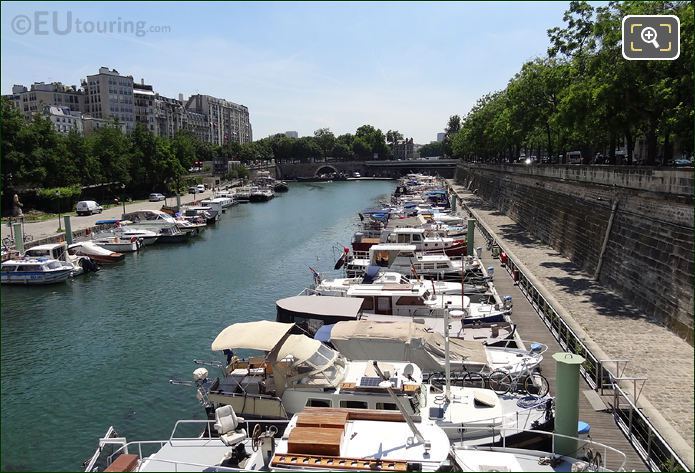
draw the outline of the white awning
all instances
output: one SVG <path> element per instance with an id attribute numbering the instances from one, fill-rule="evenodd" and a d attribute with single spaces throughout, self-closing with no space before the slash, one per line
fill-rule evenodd
<path id="1" fill-rule="evenodd" d="M 260 321 L 232 324 L 220 332 L 213 342 L 211 347 L 213 351 L 219 351 L 227 349 L 250 349 L 264 351 L 270 351 L 279 343 L 286 339 L 294 324 L 265 321 Z"/>

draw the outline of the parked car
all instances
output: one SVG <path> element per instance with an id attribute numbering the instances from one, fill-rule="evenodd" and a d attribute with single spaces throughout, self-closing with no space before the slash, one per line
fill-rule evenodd
<path id="1" fill-rule="evenodd" d="M 165 196 L 163 194 L 159 193 L 151 193 L 149 196 L 149 201 L 152 202 L 164 201 L 165 200 Z"/>
<path id="2" fill-rule="evenodd" d="M 197 191 L 198 193 L 202 193 L 206 190 L 204 185 L 202 184 L 200 184 L 195 187 L 197 187 Z"/>
<path id="3" fill-rule="evenodd" d="M 682 158 L 679 159 L 675 159 L 672 164 L 677 167 L 692 167 L 693 165 L 692 161 L 688 159 Z"/>
<path id="4" fill-rule="evenodd" d="M 191 194 L 195 194 L 199 191 L 198 190 L 197 186 L 190 186 L 188 189 L 188 193 Z"/>
<path id="5" fill-rule="evenodd" d="M 95 213 L 100 213 L 103 211 L 103 207 L 99 205 L 94 201 L 79 201 L 76 206 L 76 211 L 77 215 L 91 215 Z"/>

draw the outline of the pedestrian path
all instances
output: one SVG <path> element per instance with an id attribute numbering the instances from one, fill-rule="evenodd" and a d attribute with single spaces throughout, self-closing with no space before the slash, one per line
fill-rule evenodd
<path id="1" fill-rule="evenodd" d="M 486 267 L 494 267 L 494 286 L 500 295 L 512 295 L 513 302 L 512 320 L 516 325 L 519 335 L 523 340 L 543 343 L 549 347 L 541 364 L 542 373 L 549 381 L 552 396 L 556 391 L 556 363 L 552 357 L 552 354 L 564 351 L 549 331 L 534 309 L 521 292 L 507 272 L 501 265 L 499 259 L 492 259 L 490 251 L 484 251 L 482 259 Z M 648 469 L 638 454 L 614 422 L 612 414 L 608 412 L 598 412 L 593 409 L 586 396 L 579 394 L 579 419 L 588 423 L 591 427 L 590 435 L 592 440 L 612 447 L 626 454 L 626 463 L 624 467 L 626 471 L 644 471 Z M 609 455 L 605 460 L 608 468 L 615 471 L 621 466 L 617 455 L 613 456 Z M 483 235 L 477 230 L 475 237 L 477 246 L 481 246 L 484 239 Z M 589 385 L 581 378 L 580 385 L 580 390 L 590 390 Z"/>
<path id="2" fill-rule="evenodd" d="M 563 317 L 569 317 L 579 326 L 592 344 L 599 347 L 607 359 L 629 359 L 624 376 L 647 377 L 638 402 L 643 412 L 675 451 L 691 465 L 693 460 L 694 394 L 694 348 L 661 325 L 649 319 L 637 309 L 624 302 L 619 296 L 603 288 L 569 260 L 530 234 L 521 226 L 505 215 L 490 207 L 464 188 L 451 183 L 453 189 L 473 215 L 495 239 L 504 243 L 505 249 L 533 275 L 562 309 Z M 622 388 L 631 391 L 631 385 Z M 516 303 L 513 314 L 516 320 Z"/>

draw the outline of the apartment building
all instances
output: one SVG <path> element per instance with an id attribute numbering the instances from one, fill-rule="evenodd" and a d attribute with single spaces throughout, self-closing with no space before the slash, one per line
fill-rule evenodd
<path id="1" fill-rule="evenodd" d="M 207 95 L 198 94 L 190 97 L 186 103 L 185 110 L 204 115 L 207 121 L 209 128 L 209 142 L 215 145 L 222 145 L 228 142 L 235 141 L 239 143 L 246 143 L 252 141 L 252 131 L 249 116 L 248 107 Z"/>
<path id="2" fill-rule="evenodd" d="M 81 81 L 84 92 L 84 112 L 97 119 L 115 120 L 125 125 L 126 132 L 130 132 L 134 129 L 135 123 L 134 88 L 133 77 L 119 74 L 117 70 L 101 67 L 98 74 L 87 76 L 86 80 Z"/>
<path id="3" fill-rule="evenodd" d="M 74 111 L 82 111 L 84 100 L 84 93 L 75 86 L 68 86 L 58 82 L 48 83 L 40 82 L 36 82 L 28 88 L 22 85 L 14 85 L 12 89 L 12 94 L 4 96 L 14 103 L 15 107 L 27 118 L 31 118 L 33 114 L 43 112 L 46 106 L 67 107 Z"/>

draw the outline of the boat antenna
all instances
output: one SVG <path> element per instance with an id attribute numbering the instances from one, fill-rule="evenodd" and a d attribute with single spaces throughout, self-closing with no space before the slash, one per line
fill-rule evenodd
<path id="1" fill-rule="evenodd" d="M 395 394 L 391 386 L 390 373 L 385 373 L 381 371 L 376 360 L 373 360 L 373 366 L 375 371 L 384 381 L 379 385 L 386 388 L 387 391 L 393 400 L 396 406 L 401 413 L 414 436 L 420 443 L 424 445 L 425 453 L 428 453 L 431 448 L 431 442 L 425 439 L 416 426 L 411 417 L 405 409 L 401 402 L 400 398 Z"/>

